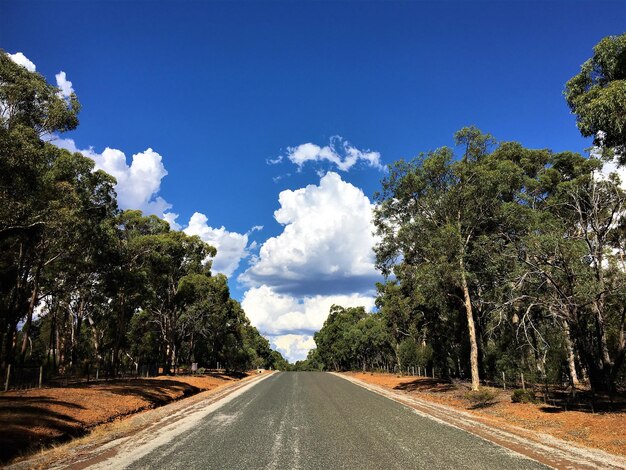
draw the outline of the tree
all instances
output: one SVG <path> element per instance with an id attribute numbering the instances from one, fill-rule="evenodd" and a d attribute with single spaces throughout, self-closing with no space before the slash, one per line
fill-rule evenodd
<path id="1" fill-rule="evenodd" d="M 95 162 L 79 153 L 70 153 L 45 141 L 51 134 L 71 130 L 77 126 L 80 106 L 75 95 L 65 98 L 40 75 L 15 64 L 4 52 L 0 52 L 0 369 L 16 361 L 47 360 L 56 372 L 68 372 L 90 364 L 116 375 L 124 365 L 139 365 L 139 361 L 160 362 L 165 358 L 167 371 L 184 361 L 202 360 L 207 365 L 219 362 L 235 369 L 286 363 L 280 354 L 271 351 L 269 344 L 250 323 L 238 302 L 231 299 L 225 276 L 211 276 L 210 259 L 217 251 L 199 239 L 170 229 L 169 224 L 154 215 L 145 216 L 138 210 L 118 211 L 114 189 L 116 179 L 102 171 L 94 171 Z"/>
<path id="2" fill-rule="evenodd" d="M 578 379 L 575 366 L 575 352 L 579 356 L 589 377 L 592 388 L 598 391 L 612 391 L 626 352 L 626 343 L 624 339 L 625 313 L 622 307 L 626 283 L 623 263 L 619 259 L 623 256 L 624 236 L 621 229 L 626 208 L 626 197 L 617 180 L 599 178 L 597 171 L 599 161 L 568 153 L 554 155 L 544 174 L 544 180 L 549 182 L 548 198 L 537 208 L 533 228 L 519 241 L 524 263 L 528 268 L 524 273 L 524 292 L 531 305 L 540 306 L 562 325 L 567 350 L 570 379 L 574 386 Z"/>
<path id="3" fill-rule="evenodd" d="M 210 256 L 215 256 L 216 249 L 205 243 L 198 236 L 189 236 L 182 232 L 174 231 L 167 231 L 159 234 L 143 237 L 141 246 L 147 254 L 146 258 L 148 278 L 152 289 L 144 306 L 152 315 L 154 322 L 159 326 L 166 351 L 166 368 L 168 372 L 176 363 L 181 337 L 181 315 L 185 307 L 189 295 L 180 289 L 189 281 L 189 277 L 207 272 L 211 264 L 205 265 L 204 261 Z"/>
<path id="4" fill-rule="evenodd" d="M 76 181 L 71 174 L 64 173 L 63 168 L 75 165 L 82 166 L 78 171 L 84 174 L 89 161 L 78 156 L 73 156 L 41 140 L 40 135 L 71 130 L 77 126 L 80 107 L 75 96 L 66 101 L 58 95 L 58 89 L 48 84 L 42 76 L 14 63 L 5 52 L 0 50 L 0 325 L 2 333 L 0 359 L 3 368 L 12 358 L 17 324 L 25 318 L 29 329 L 32 322 L 32 313 L 40 298 L 40 284 L 44 269 L 61 253 L 50 246 L 60 247 L 58 238 L 66 234 L 62 221 L 64 216 L 72 212 L 72 194 L 65 191 Z M 105 191 L 111 192 L 110 180 L 102 184 L 109 186 Z"/>
<path id="5" fill-rule="evenodd" d="M 470 364 L 473 389 L 478 389 L 480 381 L 478 347 L 474 313 L 475 304 L 470 284 L 473 275 L 468 264 L 472 249 L 481 235 L 490 229 L 498 217 L 498 210 L 502 202 L 498 197 L 503 189 L 502 184 L 514 180 L 517 174 L 508 172 L 503 168 L 492 168 L 484 163 L 488 148 L 493 144 L 493 138 L 473 128 L 462 128 L 455 136 L 456 144 L 465 147 L 460 161 L 454 161 L 452 149 L 445 148 L 440 149 L 409 163 L 401 161 L 392 166 L 389 176 L 383 182 L 383 192 L 378 196 L 379 204 L 375 212 L 375 221 L 378 232 L 382 239 L 376 248 L 378 265 L 385 275 L 390 273 L 400 255 L 404 264 L 416 267 L 424 274 L 428 273 L 449 282 L 449 295 L 459 295 L 466 314 L 467 329 L 470 346 Z"/>
<path id="6" fill-rule="evenodd" d="M 604 149 L 610 150 L 609 156 L 616 154 L 622 158 L 622 164 L 626 162 L 626 33 L 618 36 L 609 36 L 601 40 L 594 48 L 594 55 L 582 65 L 580 73 L 573 77 L 567 82 L 564 93 L 568 104 L 573 113 L 577 115 L 577 126 L 584 137 L 594 136 L 594 144 Z"/>
<path id="7" fill-rule="evenodd" d="M 354 365 L 353 342 L 351 336 L 351 330 L 362 319 L 367 315 L 363 307 L 350 308 L 346 308 L 336 305 L 331 306 L 329 315 L 322 328 L 313 336 L 317 346 L 317 353 L 321 361 L 325 364 L 327 368 L 337 371 L 351 369 Z"/>

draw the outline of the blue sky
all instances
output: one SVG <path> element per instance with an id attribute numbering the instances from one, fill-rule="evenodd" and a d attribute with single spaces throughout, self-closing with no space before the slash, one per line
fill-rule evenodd
<path id="1" fill-rule="evenodd" d="M 122 204 L 158 213 L 178 214 L 177 225 L 221 246 L 222 259 L 215 263 L 229 274 L 233 295 L 241 300 L 252 322 L 292 359 L 301 358 L 312 345 L 311 333 L 321 326 L 331 302 L 372 305 L 373 273 L 368 220 L 371 200 L 384 174 L 378 166 L 450 143 L 455 130 L 472 123 L 501 140 L 517 140 L 529 147 L 582 151 L 591 143 L 581 138 L 562 96 L 563 87 L 603 36 L 626 32 L 626 1 L 471 2 L 229 2 L 185 1 L 37 2 L 1 0 L 0 47 L 10 53 L 22 52 L 52 84 L 58 71 L 64 71 L 83 106 L 79 129 L 59 137 L 59 145 L 83 151 L 118 177 Z M 344 159 L 350 154 L 357 160 L 353 166 Z"/>

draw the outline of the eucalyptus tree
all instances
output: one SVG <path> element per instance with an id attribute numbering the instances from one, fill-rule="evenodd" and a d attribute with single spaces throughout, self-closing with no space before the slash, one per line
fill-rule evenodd
<path id="1" fill-rule="evenodd" d="M 505 204 L 514 197 L 523 181 L 521 168 L 509 161 L 489 158 L 489 149 L 495 143 L 492 137 L 471 127 L 462 129 L 455 136 L 456 144 L 464 148 L 460 159 L 456 160 L 452 149 L 444 147 L 421 156 L 411 162 L 399 161 L 390 168 L 390 174 L 383 182 L 383 190 L 378 196 L 378 204 L 375 214 L 375 223 L 381 240 L 376 249 L 378 266 L 385 275 L 400 273 L 398 268 L 403 265 L 411 266 L 421 281 L 431 278 L 431 284 L 443 283 L 443 295 L 455 298 L 465 312 L 468 340 L 470 347 L 469 359 L 473 389 L 478 389 L 480 383 L 478 346 L 475 311 L 480 304 L 480 268 L 476 266 L 475 250 L 485 251 L 494 241 L 492 235 L 498 232 L 498 225 L 506 215 Z"/>
<path id="2" fill-rule="evenodd" d="M 143 251 L 150 291 L 143 305 L 150 313 L 154 322 L 158 325 L 165 348 L 166 362 L 168 371 L 175 365 L 181 337 L 180 325 L 181 315 L 185 306 L 185 296 L 178 292 L 188 277 L 208 272 L 211 264 L 204 261 L 210 256 L 214 256 L 216 252 L 214 248 L 204 242 L 197 236 L 189 236 L 182 232 L 172 231 L 167 230 L 161 233 L 142 237 L 139 243 L 139 248 Z"/>
<path id="3" fill-rule="evenodd" d="M 623 164 L 626 157 L 626 33 L 615 36 L 609 36 L 601 40 L 594 48 L 594 55 L 582 65 L 579 73 L 568 81 L 565 88 L 565 97 L 570 108 L 577 117 L 577 125 L 582 135 L 588 137 L 592 135 L 595 139 L 594 143 L 604 149 L 610 151 L 608 157 L 615 153 L 621 157 Z"/>
<path id="4" fill-rule="evenodd" d="M 598 160 L 585 158 L 576 154 L 565 153 L 555 155 L 543 178 L 551 186 L 549 195 L 537 214 L 537 223 L 534 230 L 521 240 L 525 247 L 525 264 L 529 267 L 525 281 L 542 285 L 541 296 L 532 302 L 541 304 L 561 322 L 566 338 L 571 383 L 578 380 L 574 362 L 574 352 L 579 356 L 594 390 L 612 390 L 618 373 L 623 364 L 626 347 L 624 332 L 626 311 L 623 307 L 626 288 L 626 271 L 623 264 L 624 240 L 624 214 L 626 210 L 626 199 L 617 179 L 601 177 L 598 169 L 601 164 Z"/>
<path id="5" fill-rule="evenodd" d="M 354 336 L 351 330 L 363 319 L 368 315 L 363 307 L 351 307 L 345 308 L 337 305 L 333 305 L 323 326 L 314 336 L 317 347 L 317 353 L 320 361 L 324 363 L 326 368 L 338 371 L 341 370 L 347 370 L 353 368 L 355 363 L 353 345 Z"/>
<path id="6" fill-rule="evenodd" d="M 53 273 L 63 269 L 80 257 L 90 230 L 115 210 L 114 179 L 102 172 L 93 172 L 93 162 L 79 154 L 71 154 L 43 140 L 42 136 L 74 129 L 78 123 L 79 104 L 75 94 L 66 100 L 60 96 L 57 88 L 47 83 L 43 77 L 12 62 L 4 52 L 0 52 L 0 308 L 0 322 L 2 329 L 2 346 L 1 361 L 4 365 L 13 358 L 18 323 L 24 321 L 22 341 L 18 351 L 23 359 L 29 342 L 34 309 L 48 292 L 57 292 L 59 286 L 52 286 L 48 280 L 54 277 Z"/>
<path id="7" fill-rule="evenodd" d="M 106 246 L 111 221 L 117 209 L 113 187 L 115 180 L 109 175 L 101 171 L 94 171 L 94 162 L 78 153 L 74 154 L 59 149 L 59 156 L 50 169 L 50 181 L 55 185 L 56 197 L 48 193 L 49 200 L 54 206 L 54 214 L 39 245 L 42 255 L 42 268 L 40 272 L 39 299 L 46 299 L 47 303 L 66 309 L 64 317 L 68 320 L 62 331 L 69 336 L 68 341 L 73 344 L 80 343 L 83 322 L 97 304 L 102 303 L 105 288 Z M 22 332 L 23 339 L 21 352 L 24 356 L 32 317 L 30 308 Z M 71 348 L 70 358 L 74 364 L 77 359 L 75 348 Z"/>
<path id="8" fill-rule="evenodd" d="M 153 215 L 147 216 L 136 210 L 118 212 L 113 177 L 95 169 L 95 162 L 79 153 L 72 154 L 47 142 L 54 134 L 74 129 L 77 125 L 80 106 L 75 95 L 64 97 L 39 74 L 26 70 L 0 51 L 0 360 L 2 368 L 17 358 L 23 360 L 32 355 L 35 343 L 38 358 L 48 357 L 55 369 L 60 370 L 91 362 L 98 366 L 107 365 L 115 374 L 126 357 L 138 363 L 140 358 L 157 361 L 165 357 L 168 369 L 177 364 L 181 353 L 190 361 L 200 354 L 208 361 L 215 359 L 238 368 L 284 361 L 281 356 L 271 352 L 269 344 L 250 324 L 238 302 L 232 299 L 224 276 L 211 276 L 210 267 L 217 250 L 199 239 L 170 229 L 168 223 Z"/>

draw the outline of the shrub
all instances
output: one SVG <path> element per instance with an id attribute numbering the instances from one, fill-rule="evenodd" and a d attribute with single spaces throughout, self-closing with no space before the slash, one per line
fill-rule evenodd
<path id="1" fill-rule="evenodd" d="M 511 399 L 513 403 L 536 403 L 536 399 L 535 392 L 532 390 L 515 389 L 512 394 Z"/>
<path id="2" fill-rule="evenodd" d="M 465 394 L 465 398 L 476 408 L 485 407 L 493 403 L 496 396 L 496 392 L 490 389 L 486 388 L 480 388 L 482 389 L 470 391 Z"/>

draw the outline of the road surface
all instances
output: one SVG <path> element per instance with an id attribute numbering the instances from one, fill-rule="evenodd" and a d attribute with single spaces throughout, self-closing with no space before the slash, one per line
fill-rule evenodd
<path id="1" fill-rule="evenodd" d="M 346 469 L 543 469 L 547 467 L 463 431 L 420 416 L 404 406 L 331 374 L 308 372 L 279 372 L 266 378 L 205 416 L 190 429 L 172 437 L 170 441 L 155 448 L 134 462 L 107 462 L 111 465 L 139 469 Z"/>

